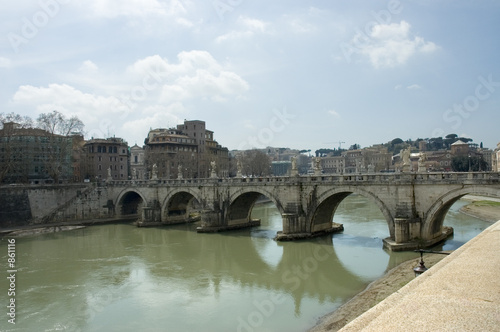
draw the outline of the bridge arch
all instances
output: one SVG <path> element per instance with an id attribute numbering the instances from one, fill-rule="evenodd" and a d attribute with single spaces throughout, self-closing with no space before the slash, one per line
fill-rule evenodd
<path id="1" fill-rule="evenodd" d="M 199 205 L 202 201 L 200 193 L 190 188 L 179 188 L 170 192 L 165 198 L 161 205 L 162 221 L 166 223 L 180 223 L 189 221 L 191 212 L 195 209 L 194 204 L 198 204 Z"/>
<path id="2" fill-rule="evenodd" d="M 127 188 L 120 192 L 117 199 L 115 204 L 118 208 L 119 214 L 123 216 L 128 215 L 134 215 L 139 214 L 142 207 L 147 205 L 147 201 L 144 195 L 139 190 Z"/>
<path id="3" fill-rule="evenodd" d="M 471 186 L 453 190 L 452 190 L 440 197 L 430 208 L 425 214 L 425 218 L 422 229 L 422 238 L 432 238 L 440 234 L 442 229 L 445 217 L 452 205 L 462 197 L 469 194 L 483 196 L 487 196 L 500 197 L 500 190 L 492 187 Z"/>
<path id="4" fill-rule="evenodd" d="M 374 194 L 357 186 L 348 186 L 344 187 L 329 189 L 319 195 L 317 199 L 317 204 L 311 205 L 313 210 L 308 213 L 310 219 L 308 221 L 312 233 L 326 229 L 331 228 L 333 217 L 340 203 L 347 197 L 352 194 L 358 194 L 368 199 L 371 202 L 376 204 L 383 214 L 386 220 L 391 238 L 394 238 L 394 218 L 386 204 L 382 201 Z"/>
<path id="5" fill-rule="evenodd" d="M 285 212 L 281 204 L 271 192 L 260 188 L 250 187 L 238 190 L 230 195 L 229 205 L 227 208 L 227 212 L 226 217 L 228 224 L 244 223 L 250 221 L 252 208 L 259 197 L 264 196 L 271 200 L 274 203 L 281 215 Z"/>

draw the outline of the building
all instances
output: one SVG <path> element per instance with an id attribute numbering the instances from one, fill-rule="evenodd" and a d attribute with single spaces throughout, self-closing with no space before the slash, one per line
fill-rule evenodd
<path id="1" fill-rule="evenodd" d="M 190 121 L 185 120 L 183 124 L 177 125 L 177 127 L 168 129 L 163 128 L 153 129 L 149 131 L 148 136 L 145 141 L 146 168 L 150 173 L 153 165 L 156 165 L 158 177 L 170 179 L 180 178 L 207 178 L 211 176 L 212 168 L 212 162 L 215 162 L 215 172 L 218 177 L 227 177 L 229 173 L 229 160 L 228 149 L 220 145 L 214 139 L 214 132 L 206 129 L 205 121 L 196 120 Z"/>
<path id="2" fill-rule="evenodd" d="M 145 152 L 144 148 L 140 147 L 136 144 L 130 148 L 130 163 L 129 167 L 131 175 L 131 180 L 144 180 L 149 178 L 149 175 L 147 173 L 145 162 Z"/>
<path id="3" fill-rule="evenodd" d="M 283 176 L 290 175 L 290 172 L 292 165 L 291 161 L 272 161 L 271 164 L 271 173 L 275 176 Z"/>
<path id="4" fill-rule="evenodd" d="M 125 180 L 129 179 L 129 154 L 127 142 L 120 138 L 113 137 L 105 139 L 93 138 L 85 142 L 84 147 L 84 157 L 82 157 L 82 170 L 85 178 L 91 181 L 96 180 L 107 180 L 110 175 L 113 180 Z"/>
<path id="5" fill-rule="evenodd" d="M 73 181 L 73 174 L 75 166 L 72 162 L 72 158 L 75 142 L 81 141 L 84 138 L 80 135 L 63 136 L 50 133 L 44 130 L 36 128 L 22 128 L 19 124 L 12 122 L 6 122 L 0 132 L 0 182 L 7 183 L 30 183 L 34 184 L 45 183 L 56 183 L 69 182 Z"/>
<path id="6" fill-rule="evenodd" d="M 367 148 L 354 150 L 350 150 L 342 152 L 341 156 L 329 156 L 321 158 L 321 165 L 324 173 L 333 173 L 337 174 L 366 172 L 369 170 L 374 172 L 389 171 L 392 167 L 392 154 L 387 151 L 387 148 L 380 146 L 375 146 Z"/>
<path id="7" fill-rule="evenodd" d="M 494 151 L 492 159 L 493 160 L 492 165 L 492 170 L 498 172 L 500 172 L 500 141 L 497 145 L 496 149 Z"/>

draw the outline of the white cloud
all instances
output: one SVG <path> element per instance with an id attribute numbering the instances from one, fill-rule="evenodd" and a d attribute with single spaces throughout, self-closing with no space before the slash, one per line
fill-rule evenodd
<path id="1" fill-rule="evenodd" d="M 171 0 L 164 2 L 156 0 L 123 0 L 119 1 L 109 0 L 90 0 L 85 2 L 85 6 L 84 7 L 90 10 L 94 17 L 113 18 L 121 16 L 137 17 L 160 16 L 170 16 L 172 17 L 184 15 L 187 11 L 183 5 L 179 0 Z"/>
<path id="2" fill-rule="evenodd" d="M 183 119 L 180 115 L 186 111 L 181 103 L 176 103 L 168 106 L 160 105 L 155 105 L 144 109 L 143 114 L 139 118 L 131 119 L 125 122 L 121 128 L 124 133 L 126 133 L 127 137 L 132 137 L 139 138 L 139 141 L 127 142 L 131 145 L 135 144 L 142 145 L 144 139 L 151 128 L 169 127 L 173 127 L 177 124 L 183 122 Z"/>
<path id="3" fill-rule="evenodd" d="M 412 90 L 420 90 L 421 88 L 421 86 L 417 84 L 412 84 L 414 85 L 407 86 L 407 89 Z"/>
<path id="4" fill-rule="evenodd" d="M 329 114 L 337 118 L 341 117 L 340 116 L 340 114 L 336 111 L 332 109 L 333 110 L 329 110 L 328 113 Z"/>
<path id="5" fill-rule="evenodd" d="M 421 37 L 412 37 L 410 33 L 411 25 L 404 20 L 399 23 L 385 24 L 380 24 L 374 25 L 369 34 L 369 41 L 367 41 L 367 45 L 360 48 L 360 52 L 368 57 L 370 61 L 375 68 L 388 67 L 393 67 L 404 64 L 408 61 L 408 59 L 418 53 L 430 53 L 435 51 L 438 47 L 433 42 L 427 42 Z M 362 36 L 356 35 L 352 42 L 355 43 L 359 40 L 362 40 Z"/>
<path id="6" fill-rule="evenodd" d="M 84 61 L 78 70 L 82 73 L 86 74 L 90 74 L 95 73 L 98 71 L 98 67 L 96 64 L 89 60 L 85 60 L 87 61 Z"/>
<path id="7" fill-rule="evenodd" d="M 9 68 L 11 65 L 11 60 L 7 58 L 1 57 L 0 58 L 0 68 Z"/>
<path id="8" fill-rule="evenodd" d="M 298 18 L 288 19 L 287 21 L 290 27 L 292 32 L 298 34 L 302 34 L 316 32 L 318 28 L 314 25 L 302 19 Z"/>
<path id="9" fill-rule="evenodd" d="M 227 41 L 247 39 L 252 37 L 258 34 L 270 34 L 270 24 L 261 20 L 240 16 L 236 23 L 240 28 L 228 32 L 228 33 L 219 36 L 214 40 L 218 43 L 222 43 Z"/>
<path id="10" fill-rule="evenodd" d="M 83 121 L 87 128 L 91 127 L 103 129 L 103 125 L 101 119 L 104 117 L 108 118 L 113 117 L 122 119 L 126 117 L 130 110 L 116 98 L 108 96 L 108 97 L 85 93 L 71 86 L 64 84 L 51 84 L 47 87 L 36 87 L 28 85 L 20 86 L 18 90 L 13 97 L 13 102 L 22 105 L 27 105 L 33 107 L 39 113 L 44 113 L 56 110 L 68 116 L 76 115 L 79 119 Z"/>
<path id="11" fill-rule="evenodd" d="M 227 102 L 233 98 L 240 99 L 249 88 L 248 83 L 236 73 L 227 69 L 225 65 L 221 64 L 206 51 L 179 52 L 175 64 L 156 55 L 140 59 L 126 68 L 125 72 L 114 76 L 110 75 L 103 76 L 96 64 L 89 60 L 84 61 L 75 72 L 79 75 L 70 74 L 66 76 L 74 79 L 68 84 L 51 84 L 39 87 L 28 85 L 20 86 L 12 98 L 13 105 L 35 110 L 37 114 L 57 110 L 68 116 L 76 115 L 84 122 L 88 136 L 101 137 L 121 132 L 129 137 L 146 128 L 138 137 L 144 137 L 150 126 L 167 126 L 163 119 L 169 119 L 173 126 L 181 114 L 188 111 L 183 103 L 211 101 L 217 103 Z M 141 124 L 140 128 L 134 127 L 133 123 Z"/>

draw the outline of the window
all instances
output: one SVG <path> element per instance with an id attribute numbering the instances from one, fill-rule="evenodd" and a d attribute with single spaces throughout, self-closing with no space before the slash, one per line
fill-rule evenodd
<path id="1" fill-rule="evenodd" d="M 98 170 L 102 170 L 102 168 L 100 164 L 98 166 Z"/>
<path id="2" fill-rule="evenodd" d="M 138 156 L 136 156 L 138 155 L 134 156 L 134 162 L 137 163 L 138 163 Z"/>

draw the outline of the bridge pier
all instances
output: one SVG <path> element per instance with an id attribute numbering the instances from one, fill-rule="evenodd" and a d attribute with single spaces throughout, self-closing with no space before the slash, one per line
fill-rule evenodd
<path id="1" fill-rule="evenodd" d="M 201 212 L 201 226 L 196 228 L 198 233 L 209 233 L 226 231 L 252 227 L 256 226 L 260 226 L 260 219 L 251 219 L 233 222 L 229 224 L 224 214 L 223 214 L 221 210 L 217 211 L 206 209 Z"/>
<path id="2" fill-rule="evenodd" d="M 393 251 L 402 251 L 426 248 L 434 245 L 444 240 L 454 233 L 452 227 L 443 226 L 442 231 L 435 237 L 431 239 L 424 239 L 421 234 L 421 222 L 420 218 L 394 218 L 394 240 L 390 237 L 383 240 L 383 247 Z"/>
<path id="3" fill-rule="evenodd" d="M 283 227 L 283 232 L 278 232 L 275 238 L 276 241 L 291 241 L 295 240 L 311 238 L 321 236 L 327 234 L 343 231 L 343 225 L 341 224 L 332 223 L 332 225 L 324 228 L 318 231 L 312 232 L 307 229 L 306 216 L 300 216 L 295 213 L 282 213 Z"/>
<path id="4" fill-rule="evenodd" d="M 144 227 L 161 225 L 161 208 L 158 202 L 154 201 L 151 205 L 152 206 L 146 206 L 142 207 L 142 211 L 139 219 L 136 224 L 139 227 Z"/>

